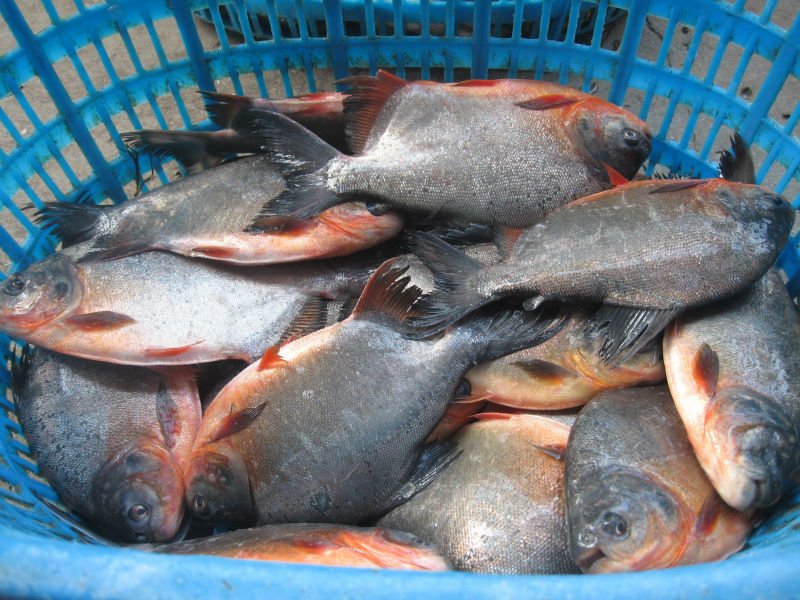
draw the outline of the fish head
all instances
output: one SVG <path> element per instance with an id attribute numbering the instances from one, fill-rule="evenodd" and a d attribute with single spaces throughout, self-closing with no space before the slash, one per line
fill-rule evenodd
<path id="1" fill-rule="evenodd" d="M 582 571 L 593 573 L 650 569 L 670 565 L 692 526 L 691 519 L 686 516 L 682 501 L 664 485 L 647 474 L 619 468 L 609 468 L 589 471 L 572 488 L 569 500 L 568 518 L 570 530 L 570 541 L 573 557 Z"/>
<path id="2" fill-rule="evenodd" d="M 55 254 L 21 272 L 8 277 L 0 289 L 0 328 L 8 333 L 23 335 L 58 318 L 78 303 L 82 292 L 75 268 L 71 260 L 60 254 Z"/>
<path id="3" fill-rule="evenodd" d="M 652 134 L 647 124 L 622 108 L 613 105 L 598 98 L 590 98 L 580 102 L 571 110 L 574 128 L 585 151 L 600 164 L 609 166 L 629 180 L 634 176 L 649 155 L 652 148 Z"/>
<path id="4" fill-rule="evenodd" d="M 733 182 L 719 178 L 710 181 L 701 187 L 701 193 L 712 195 L 724 208 L 730 214 L 740 222 L 751 223 L 757 228 L 756 232 L 774 247 L 780 248 L 786 243 L 794 222 L 794 213 L 791 206 L 784 197 L 756 185 Z"/>
<path id="5" fill-rule="evenodd" d="M 174 538 L 181 524 L 184 513 L 184 491 L 182 474 L 166 449 L 154 443 L 140 443 L 119 454 L 104 465 L 94 482 L 92 492 L 94 503 L 102 519 L 113 532 L 133 542 L 165 542 Z"/>
<path id="6" fill-rule="evenodd" d="M 800 462 L 800 428 L 779 404 L 764 394 L 743 386 L 733 386 L 720 388 L 706 408 L 704 422 L 704 433 L 710 447 L 714 449 L 716 459 L 706 466 L 709 475 L 720 495 L 728 504 L 741 511 L 756 507 L 767 507 L 777 502 L 789 481 L 796 476 Z"/>
<path id="7" fill-rule="evenodd" d="M 239 452 L 224 442 L 219 442 L 205 445 L 193 453 L 186 477 L 186 500 L 193 515 L 201 519 L 219 522 L 250 522 L 254 520 L 256 513 L 245 463 Z"/>

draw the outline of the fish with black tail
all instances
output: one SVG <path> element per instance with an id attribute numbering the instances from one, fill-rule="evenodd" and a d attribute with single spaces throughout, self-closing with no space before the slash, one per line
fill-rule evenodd
<path id="1" fill-rule="evenodd" d="M 345 156 L 292 120 L 274 112 L 250 110 L 253 134 L 263 137 L 262 149 L 282 167 L 287 177 L 287 189 L 274 201 L 265 204 L 263 215 L 306 218 L 353 197 L 372 197 L 403 211 L 473 222 L 521 227 L 534 224 L 555 208 L 629 179 L 639 168 L 651 150 L 649 127 L 627 111 L 595 97 L 554 83 L 523 80 L 468 81 L 455 84 L 408 82 L 382 71 L 375 77 L 355 77 L 344 81 L 352 87 L 344 105 L 351 146 L 358 156 Z"/>
<path id="2" fill-rule="evenodd" d="M 477 414 L 479 421 L 464 428 L 455 439 L 461 454 L 445 472 L 425 490 L 381 519 L 378 525 L 409 531 L 435 544 L 452 562 L 456 569 L 483 573 L 512 574 L 576 573 L 578 569 L 570 556 L 563 487 L 564 479 L 564 463 L 562 459 L 569 433 L 569 425 L 540 415 Z"/>
<path id="3" fill-rule="evenodd" d="M 437 291 L 428 301 L 425 315 L 415 321 L 421 335 L 433 334 L 484 304 L 509 296 L 525 298 L 525 307 L 532 310 L 547 300 L 604 303 L 587 326 L 587 332 L 605 337 L 599 353 L 606 362 L 618 364 L 638 351 L 662 331 L 672 319 L 686 309 L 736 295 L 764 274 L 785 244 L 795 215 L 785 198 L 753 185 L 713 180 L 637 181 L 574 202 L 552 213 L 545 221 L 522 232 L 507 257 L 496 265 L 485 266 L 432 236 L 416 235 L 415 252 L 435 274 Z"/>
<path id="4" fill-rule="evenodd" d="M 84 360 L 28 347 L 13 367 L 14 397 L 18 415 L 29 445 L 43 474 L 67 506 L 84 516 L 99 531 L 120 541 L 169 541 L 178 532 L 184 513 L 183 473 L 201 418 L 198 393 L 191 371 L 185 368 L 167 368 L 157 372 L 145 368 L 113 365 Z"/>
<path id="5" fill-rule="evenodd" d="M 697 461 L 668 389 L 663 386 L 606 391 L 585 405 L 572 428 L 566 452 L 566 482 L 567 514 L 573 558 L 584 572 L 597 573 L 646 570 L 720 560 L 736 552 L 743 546 L 754 523 L 753 513 L 740 513 L 726 505 L 716 492 Z"/>
<path id="6" fill-rule="evenodd" d="M 797 350 L 797 341 L 800 337 L 800 316 L 778 273 L 771 270 L 745 292 L 729 300 L 684 313 L 665 330 L 664 356 L 668 379 L 677 407 L 701 465 L 724 500 L 739 510 L 770 506 L 800 484 L 800 355 Z"/>
<path id="7" fill-rule="evenodd" d="M 55 254 L 8 278 L 0 289 L 0 329 L 16 337 L 66 354 L 103 361 L 139 365 L 190 364 L 233 358 L 251 362 L 267 348 L 288 337 L 306 333 L 324 327 L 326 299 L 358 295 L 376 264 L 376 257 L 363 255 L 292 265 L 274 265 L 255 269 L 192 259 L 164 252 L 148 252 L 108 262 L 81 263 L 79 258 L 85 254 L 85 245 L 78 245 Z"/>
<path id="8" fill-rule="evenodd" d="M 406 340 L 404 320 L 412 313 L 421 291 L 407 286 L 408 278 L 388 260 L 372 277 L 351 316 L 347 320 L 268 352 L 234 379 L 218 395 L 207 410 L 186 477 L 187 501 L 195 516 L 213 520 L 241 520 L 264 523 L 305 522 L 361 522 L 380 515 L 414 495 L 451 462 L 456 451 L 450 443 L 424 445 L 424 441 L 442 416 L 464 372 L 479 360 L 495 357 L 548 338 L 559 330 L 563 318 L 542 319 L 516 311 L 477 316 L 447 332 L 438 340 Z"/>
<path id="9" fill-rule="evenodd" d="M 402 228 L 403 219 L 393 211 L 376 215 L 364 203 L 352 202 L 336 206 L 310 219 L 256 219 L 265 200 L 277 197 L 284 188 L 284 179 L 265 156 L 253 156 L 240 159 L 171 183 L 119 205 L 95 205 L 91 203 L 50 202 L 37 211 L 34 221 L 44 229 L 51 230 L 67 245 L 89 240 L 91 244 L 82 261 L 110 260 L 153 250 L 163 250 L 182 255 L 245 265 L 260 265 L 345 256 L 379 244 L 397 235 Z M 142 150 L 163 149 L 164 141 L 194 135 L 194 132 L 159 132 L 160 141 L 152 141 L 146 131 L 128 135 L 129 140 L 138 139 Z"/>

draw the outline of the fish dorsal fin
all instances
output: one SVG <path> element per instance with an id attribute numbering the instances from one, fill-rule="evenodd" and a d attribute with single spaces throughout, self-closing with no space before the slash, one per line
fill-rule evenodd
<path id="1" fill-rule="evenodd" d="M 344 113 L 346 133 L 350 147 L 356 155 L 363 151 L 374 124 L 389 98 L 397 91 L 410 83 L 386 71 L 379 70 L 375 77 L 357 76 L 344 79 L 338 82 L 351 86 L 350 94 L 344 101 Z"/>
<path id="2" fill-rule="evenodd" d="M 712 350 L 708 344 L 703 343 L 695 354 L 692 364 L 692 374 L 696 384 L 705 395 L 710 398 L 715 394 L 719 375 L 719 360 L 717 354 Z"/>
<path id="3" fill-rule="evenodd" d="M 702 185 L 705 185 L 710 180 L 692 179 L 677 179 L 651 190 L 649 194 L 669 193 L 688 189 Z"/>
<path id="4" fill-rule="evenodd" d="M 495 243 L 503 259 L 507 258 L 511 253 L 520 236 L 521 236 L 524 230 L 501 225 L 496 227 Z"/>
<path id="5" fill-rule="evenodd" d="M 304 305 L 300 312 L 293 320 L 288 328 L 284 332 L 279 339 L 278 346 L 285 345 L 289 340 L 296 339 L 323 328 L 327 325 L 327 302 L 320 298 L 310 298 Z"/>
<path id="6" fill-rule="evenodd" d="M 749 148 L 740 134 L 736 131 L 731 138 L 731 149 L 720 151 L 719 168 L 721 177 L 727 180 L 743 183 L 751 184 L 755 184 L 755 168 L 753 158 Z"/>
<path id="7" fill-rule="evenodd" d="M 372 312 L 390 316 L 403 324 L 408 318 L 417 316 L 415 306 L 422 294 L 422 290 L 414 285 L 409 285 L 410 277 L 406 274 L 408 267 L 395 267 L 397 257 L 386 261 L 373 273 L 351 315 L 352 318 L 363 318 Z"/>
<path id="8" fill-rule="evenodd" d="M 215 432 L 206 443 L 212 443 L 239 432 L 246 428 L 259 416 L 266 406 L 267 402 L 232 413 L 221 419 Z"/>
<path id="9" fill-rule="evenodd" d="M 548 94 L 527 100 L 515 103 L 515 106 L 525 109 L 538 111 L 543 110 L 547 110 L 567 106 L 578 102 L 582 99 L 573 96 L 569 96 L 561 94 Z"/>

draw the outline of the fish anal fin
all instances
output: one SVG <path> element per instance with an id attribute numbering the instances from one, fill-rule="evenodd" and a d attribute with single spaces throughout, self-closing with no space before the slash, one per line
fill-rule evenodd
<path id="1" fill-rule="evenodd" d="M 350 94 L 344 101 L 344 114 L 349 145 L 356 155 L 363 151 L 374 124 L 388 100 L 393 94 L 410 83 L 386 71 L 379 70 L 375 77 L 357 76 L 344 79 L 339 82 L 351 86 Z"/>
<path id="2" fill-rule="evenodd" d="M 85 332 L 108 331 L 119 329 L 136 323 L 136 320 L 129 316 L 112 311 L 98 311 L 64 318 L 62 322 L 71 327 Z"/>
<path id="3" fill-rule="evenodd" d="M 717 354 L 708 344 L 703 343 L 693 357 L 692 366 L 692 375 L 695 382 L 701 391 L 708 397 L 713 397 L 716 391 L 719 375 L 719 359 Z"/>

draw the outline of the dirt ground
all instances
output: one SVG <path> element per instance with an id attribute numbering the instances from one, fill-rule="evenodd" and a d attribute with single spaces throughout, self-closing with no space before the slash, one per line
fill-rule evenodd
<path id="1" fill-rule="evenodd" d="M 17 4 L 34 33 L 42 32 L 58 19 L 66 19 L 76 12 L 76 0 L 54 0 L 56 15 L 47 13 L 40 0 L 19 0 Z M 75 185 L 54 160 L 43 165 L 44 176 L 35 176 L 27 183 L 43 200 L 54 200 L 71 193 Z M 163 117 L 144 110 L 139 117 L 143 128 L 182 128 L 185 122 L 169 95 L 158 101 Z M 665 33 L 666 21 L 648 17 L 638 52 L 639 56 L 653 60 L 658 56 Z M 34 78 L 25 85 L 25 96 L 41 120 L 45 123 L 55 117 L 57 112 L 45 88 Z M 103 39 L 103 48 L 121 78 L 135 73 L 125 42 L 119 35 Z M 7 205 L 0 211 L 0 225 L 17 240 L 24 240 L 29 233 L 15 215 L 16 209 L 30 203 L 30 197 L 21 191 L 12 199 L 14 207 Z M 792 80 L 785 85 L 770 114 L 779 123 L 786 122 L 794 111 L 800 94 L 800 82 Z M 93 48 L 85 48 L 76 54 L 85 67 L 91 84 L 100 89 L 110 83 L 100 55 Z M 54 65 L 71 98 L 76 101 L 86 95 L 88 89 L 69 59 L 64 58 Z M 155 33 L 162 42 L 165 55 L 169 60 L 186 54 L 181 39 L 171 21 L 156 22 Z M 144 27 L 137 27 L 131 33 L 131 42 L 137 50 L 144 69 L 156 68 L 159 63 L 158 53 L 148 41 L 150 34 Z M 0 99 L 0 105 L 23 138 L 36 127 L 22 106 L 12 98 Z M 691 28 L 684 27 L 676 32 L 666 62 L 677 69 L 683 64 L 694 35 Z M 747 69 L 737 92 L 743 99 L 752 99 L 763 79 L 765 70 L 755 66 Z M 771 19 L 778 26 L 788 28 L 797 16 L 800 0 L 782 0 Z M 65 151 L 65 158 L 82 182 L 93 173 L 78 146 L 74 144 Z M 709 35 L 703 38 L 692 72 L 700 75 L 707 71 L 717 42 Z M 95 141 L 104 157 L 109 159 L 118 156 L 119 150 L 107 129 L 98 126 Z M 679 105 L 666 136 L 678 140 L 691 113 L 686 105 Z M 189 90 L 180 95 L 186 103 L 192 123 L 202 120 L 205 114 L 200 97 Z M 221 44 L 214 26 L 196 20 L 204 49 L 215 49 Z M 706 138 L 712 119 L 700 118 L 693 131 L 690 145 L 698 151 Z M 730 81 L 738 62 L 735 53 L 723 60 L 714 82 Z M 17 43 L 4 20 L 0 19 L 0 55 L 12 51 Z M 624 21 L 620 21 L 607 35 L 603 45 L 614 49 L 620 42 Z M 0 150 L 11 154 L 17 143 L 4 127 L 0 126 Z M 667 105 L 652 106 L 648 121 L 657 131 Z M 316 71 L 318 89 L 331 89 L 334 81 L 330 72 Z M 114 124 L 122 131 L 136 128 L 123 113 L 114 117 Z M 259 95 L 255 78 L 244 76 L 242 80 L 247 94 Z M 295 94 L 307 91 L 305 78 L 299 73 L 293 79 Z M 643 95 L 632 91 L 625 100 L 632 110 L 637 109 Z M 266 77 L 269 90 L 282 90 L 280 77 Z M 765 184 L 773 187 L 780 179 L 782 171 L 768 173 Z M 760 12 L 765 4 L 764 0 L 751 1 L 747 2 L 747 9 Z M 0 251 L 0 270 L 7 272 L 11 262 Z M 234 91 L 229 81 L 216 81 L 219 91 Z M 755 149 L 757 164 L 766 155 L 759 149 Z M 725 141 L 729 133 L 724 127 L 717 140 Z M 99 0 L 84 0 L 85 7 L 97 4 Z M 136 187 L 131 183 L 125 189 L 130 196 Z M 232 44 L 242 40 L 233 34 L 229 40 Z M 787 191 L 797 193 L 800 185 Z M 170 176 L 178 173 L 173 167 Z"/>

